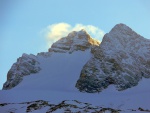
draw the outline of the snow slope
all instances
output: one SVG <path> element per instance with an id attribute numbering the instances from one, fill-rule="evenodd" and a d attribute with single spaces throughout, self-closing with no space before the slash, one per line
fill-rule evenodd
<path id="1" fill-rule="evenodd" d="M 99 93 L 94 94 L 86 93 L 82 93 L 78 91 L 75 87 L 76 82 L 79 77 L 80 73 L 81 70 L 84 64 L 90 59 L 91 55 L 90 50 L 85 50 L 87 51 L 78 51 L 71 53 L 73 54 L 65 53 L 54 53 L 50 56 L 48 57 L 38 56 L 38 60 L 40 63 L 42 69 L 39 73 L 30 75 L 31 76 L 25 76 L 23 80 L 20 84 L 13 88 L 9 90 L 1 90 L 0 93 L 0 103 L 12 103 L 27 102 L 39 100 L 44 100 L 49 101 L 54 104 L 57 104 L 64 100 L 77 100 L 81 102 L 86 102 L 91 104 L 94 106 L 108 107 L 116 109 L 120 109 L 127 113 L 130 112 L 129 109 L 133 109 L 138 110 L 139 106 L 140 107 L 144 109 L 150 109 L 150 103 L 149 105 L 150 99 L 149 97 L 150 93 L 150 79 L 144 79 L 140 82 L 138 86 L 128 89 L 124 91 L 117 91 L 113 85 L 110 86 L 106 89 Z M 16 108 L 21 105 L 14 104 L 14 105 L 4 107 L 0 107 L 0 112 L 4 113 L 10 108 Z M 41 112 L 42 112 L 46 111 L 46 107 L 44 107 Z M 16 111 L 19 113 L 19 109 Z M 33 111 L 33 112 L 37 113 L 37 111 Z M 57 111 L 58 113 L 62 111 Z"/>
<path id="2" fill-rule="evenodd" d="M 44 58 L 43 56 L 39 56 L 38 59 L 39 64 L 40 62 L 41 71 L 38 73 L 34 75 L 35 74 L 25 77 L 24 79 L 19 85 L 14 88 L 14 90 L 23 89 L 32 89 L 36 90 L 43 89 L 64 91 L 68 91 L 75 90 L 75 88 L 76 80 L 79 78 L 80 72 L 83 66 L 87 61 L 91 57 L 90 50 L 87 50 L 83 52 L 81 51 L 73 52 L 72 54 L 66 53 L 53 53 L 50 57 Z"/>

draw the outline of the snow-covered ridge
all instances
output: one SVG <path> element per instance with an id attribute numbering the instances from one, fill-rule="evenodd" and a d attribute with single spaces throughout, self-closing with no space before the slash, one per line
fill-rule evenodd
<path id="1" fill-rule="evenodd" d="M 124 90 L 132 87 L 138 85 L 138 82 L 143 78 L 141 77 L 150 78 L 150 40 L 146 39 L 143 37 L 137 34 L 137 33 L 127 26 L 123 24 L 117 24 L 109 33 L 105 34 L 101 43 L 99 47 L 93 49 L 92 52 L 94 54 L 92 58 L 86 63 L 81 72 L 81 74 L 76 86 L 81 91 L 91 92 L 92 93 L 101 91 L 109 86 L 109 85 L 114 84 L 118 90 Z"/>

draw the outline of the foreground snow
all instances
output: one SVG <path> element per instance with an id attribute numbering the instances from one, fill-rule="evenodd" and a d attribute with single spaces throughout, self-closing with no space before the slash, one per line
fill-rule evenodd
<path id="1" fill-rule="evenodd" d="M 136 87 L 131 88 L 124 91 L 117 91 L 113 85 L 108 87 L 108 88 L 99 93 L 94 94 L 86 93 L 82 93 L 78 91 L 75 87 L 76 82 L 80 76 L 80 72 L 85 63 L 91 58 L 90 50 L 85 51 L 87 52 L 78 51 L 71 54 L 67 53 L 55 53 L 51 55 L 52 56 L 46 58 L 42 56 L 38 56 L 38 60 L 40 63 L 42 69 L 39 73 L 24 77 L 23 81 L 17 86 L 14 88 L 10 90 L 4 90 L 0 91 L 0 103 L 15 103 L 17 104 L 12 104 L 5 106 L 4 107 L 0 106 L 0 111 L 4 113 L 9 109 L 12 108 L 16 108 L 18 113 L 23 112 L 21 113 L 26 112 L 23 108 L 27 107 L 27 105 L 25 104 L 18 104 L 16 103 L 29 102 L 39 100 L 43 100 L 47 101 L 52 104 L 58 104 L 64 100 L 68 100 L 68 102 L 73 102 L 74 105 L 76 103 L 75 102 L 71 100 L 76 100 L 80 102 L 93 104 L 91 105 L 94 106 L 99 106 L 105 108 L 110 108 L 123 110 L 120 112 L 124 112 L 129 113 L 129 109 L 137 110 L 140 108 L 138 107 L 145 109 L 150 109 L 150 103 L 149 105 L 150 99 L 149 97 L 150 93 L 150 79 L 142 79 Z M 35 113 L 39 112 L 43 112 L 47 110 L 47 107 L 44 107 L 38 111 L 32 111 Z M 136 112 L 142 112 L 140 111 L 136 111 Z M 56 112 L 60 112 L 62 111 L 58 111 Z M 80 108 L 82 105 L 81 103 Z M 39 111 L 42 110 L 44 111 Z"/>

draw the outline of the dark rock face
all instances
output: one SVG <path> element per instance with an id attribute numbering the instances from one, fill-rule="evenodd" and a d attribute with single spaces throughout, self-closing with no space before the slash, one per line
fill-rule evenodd
<path id="1" fill-rule="evenodd" d="M 79 80 L 77 82 L 76 86 L 80 91 L 92 93 L 96 92 L 100 92 L 102 90 L 106 88 L 111 84 L 113 84 L 116 86 L 117 90 L 124 90 L 128 88 L 130 88 L 137 85 L 138 83 L 142 78 L 142 77 L 149 78 L 150 76 L 150 40 L 144 38 L 136 33 L 130 28 L 123 24 L 118 24 L 107 34 L 104 37 L 102 42 L 99 47 L 96 47 L 92 49 L 93 57 L 86 63 L 81 72 Z"/>
<path id="2" fill-rule="evenodd" d="M 35 73 L 39 72 L 40 70 L 39 63 L 36 59 L 36 56 L 32 55 L 23 54 L 22 57 L 18 58 L 16 63 L 13 64 L 11 68 L 8 72 L 7 76 L 7 80 L 4 84 L 3 86 L 3 90 L 11 89 L 12 88 L 19 84 L 23 79 L 23 76 L 29 75 Z"/>

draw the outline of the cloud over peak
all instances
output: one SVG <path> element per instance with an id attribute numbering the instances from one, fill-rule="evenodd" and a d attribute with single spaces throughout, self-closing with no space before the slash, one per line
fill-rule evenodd
<path id="1" fill-rule="evenodd" d="M 104 36 L 104 32 L 100 29 L 99 28 L 92 25 L 89 25 L 77 24 L 74 26 L 71 25 L 67 23 L 58 23 L 50 25 L 48 27 L 44 29 L 44 31 L 45 37 L 48 43 L 48 47 L 49 46 L 56 41 L 61 38 L 67 36 L 70 32 L 75 31 L 81 31 L 79 30 L 84 29 L 94 38 L 101 41 L 103 36 Z"/>

